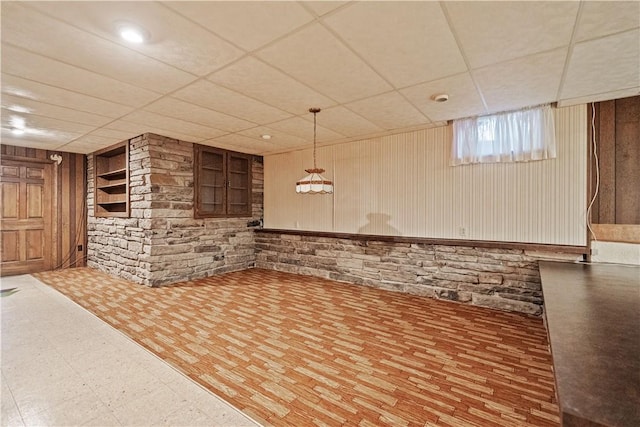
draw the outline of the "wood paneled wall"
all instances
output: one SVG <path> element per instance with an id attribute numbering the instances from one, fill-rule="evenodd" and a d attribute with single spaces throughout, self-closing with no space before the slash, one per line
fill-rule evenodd
<path id="1" fill-rule="evenodd" d="M 84 266 L 86 262 L 86 243 L 87 239 L 86 222 L 86 155 L 57 151 L 52 151 L 6 145 L 2 144 L 0 148 L 0 156 L 26 160 L 30 159 L 49 160 L 51 154 L 59 154 L 62 158 L 61 164 L 54 167 L 55 174 L 54 187 L 55 228 L 58 236 L 54 238 L 52 252 L 56 254 L 53 261 L 54 268 L 63 268 Z"/>
<path id="2" fill-rule="evenodd" d="M 595 237 L 600 240 L 640 242 L 640 96 L 595 103 L 595 137 L 600 177 L 600 187 L 592 208 L 591 221 L 595 224 L 607 226 L 594 226 Z M 591 170 L 590 183 L 592 196 L 596 186 L 596 165 L 592 145 L 591 150 Z M 590 126 L 589 132 L 591 138 L 594 133 Z M 589 108 L 590 119 L 593 110 Z"/>

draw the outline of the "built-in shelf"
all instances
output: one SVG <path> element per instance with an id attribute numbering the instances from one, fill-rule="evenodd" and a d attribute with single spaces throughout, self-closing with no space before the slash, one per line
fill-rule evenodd
<path id="1" fill-rule="evenodd" d="M 98 174 L 97 176 L 103 178 L 113 180 L 122 178 L 126 177 L 127 169 L 127 167 L 119 169 L 113 170 L 103 173 Z"/>
<path id="2" fill-rule="evenodd" d="M 129 146 L 128 141 L 124 141 L 120 143 L 94 153 L 95 189 L 95 216 L 110 217 L 129 217 L 129 154 Z"/>

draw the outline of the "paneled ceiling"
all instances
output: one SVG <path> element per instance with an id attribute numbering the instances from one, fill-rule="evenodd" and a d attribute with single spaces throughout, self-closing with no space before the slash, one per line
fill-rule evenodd
<path id="1" fill-rule="evenodd" d="M 313 117 L 307 109 L 318 106 L 318 140 L 322 145 L 440 125 L 448 120 L 553 102 L 561 106 L 640 94 L 640 2 L 551 1 L 547 2 L 332 2 L 328 1 L 290 2 L 241 1 L 237 2 L 2 2 L 2 143 L 85 154 L 148 131 L 193 142 L 257 154 L 294 150 L 313 144 Z M 120 38 L 116 30 L 126 21 L 146 30 L 147 42 L 133 45 Z M 444 92 L 450 96 L 448 102 L 436 103 L 431 97 Z"/>

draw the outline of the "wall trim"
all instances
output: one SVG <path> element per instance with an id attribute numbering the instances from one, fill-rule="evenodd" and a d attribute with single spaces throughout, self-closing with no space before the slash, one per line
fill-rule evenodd
<path id="1" fill-rule="evenodd" d="M 373 241 L 399 243 L 409 243 L 454 246 L 479 247 L 486 248 L 515 249 L 519 249 L 531 251 L 555 252 L 573 254 L 589 254 L 588 246 L 578 246 L 513 242 L 448 239 L 429 238 L 402 236 L 392 236 L 331 232 L 300 230 L 276 229 L 264 228 L 254 230 L 258 233 L 279 234 L 334 238 L 363 241 Z"/>

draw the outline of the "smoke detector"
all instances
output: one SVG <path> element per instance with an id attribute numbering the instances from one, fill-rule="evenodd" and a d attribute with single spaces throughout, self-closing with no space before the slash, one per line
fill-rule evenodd
<path id="1" fill-rule="evenodd" d="M 440 103 L 448 101 L 450 95 L 442 93 L 444 94 L 437 94 L 432 96 L 432 99 L 436 102 Z"/>

